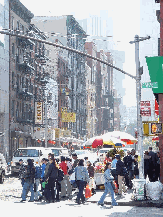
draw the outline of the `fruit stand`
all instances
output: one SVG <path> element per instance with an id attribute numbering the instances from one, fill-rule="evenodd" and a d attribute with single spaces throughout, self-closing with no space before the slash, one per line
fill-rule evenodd
<path id="1" fill-rule="evenodd" d="M 95 165 L 95 169 L 94 180 L 96 187 L 96 189 L 102 186 L 102 184 L 103 186 L 105 181 L 104 178 L 104 167 L 105 167 L 104 163 L 100 162 L 97 162 Z"/>

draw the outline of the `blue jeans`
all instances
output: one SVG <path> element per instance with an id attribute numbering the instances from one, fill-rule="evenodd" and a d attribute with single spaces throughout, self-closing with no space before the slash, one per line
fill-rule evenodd
<path id="1" fill-rule="evenodd" d="M 115 193 L 114 195 L 114 191 L 112 187 L 110 182 L 105 182 L 104 187 L 105 185 L 105 190 L 98 203 L 100 204 L 104 204 L 104 201 L 108 193 L 110 192 L 111 194 L 112 205 L 114 206 L 117 205 L 116 201 L 114 197 Z"/>
<path id="2" fill-rule="evenodd" d="M 79 191 L 77 197 L 77 202 L 79 202 L 81 198 L 82 202 L 86 201 L 85 200 L 85 197 L 83 193 L 84 188 L 86 184 L 86 182 L 81 180 L 78 180 L 77 183 Z"/>
<path id="3" fill-rule="evenodd" d="M 22 188 L 25 182 L 25 179 L 23 178 L 22 177 L 21 182 Z"/>
<path id="4" fill-rule="evenodd" d="M 30 201 L 34 201 L 34 183 L 30 182 L 25 182 L 23 186 L 22 199 L 22 200 L 26 200 L 26 196 L 29 189 L 31 193 Z"/>

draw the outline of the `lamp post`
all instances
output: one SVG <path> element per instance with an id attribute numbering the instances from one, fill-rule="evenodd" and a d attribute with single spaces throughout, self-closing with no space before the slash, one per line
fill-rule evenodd
<path id="1" fill-rule="evenodd" d="M 137 120 L 138 138 L 138 148 L 140 156 L 140 159 L 139 176 L 140 179 L 144 179 L 144 164 L 143 147 L 143 137 L 142 118 L 140 112 L 141 93 L 141 75 L 144 74 L 140 71 L 141 67 L 140 69 L 139 52 L 139 42 L 142 41 L 149 39 L 150 39 L 150 36 L 142 38 L 144 37 L 141 37 L 140 39 L 138 35 L 135 35 L 135 39 L 134 41 L 130 41 L 131 44 L 135 43 L 135 53 L 136 71 L 136 89 L 137 107 Z"/>

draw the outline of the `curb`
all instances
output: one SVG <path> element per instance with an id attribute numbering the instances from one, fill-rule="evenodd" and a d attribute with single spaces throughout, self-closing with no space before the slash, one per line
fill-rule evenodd
<path id="1" fill-rule="evenodd" d="M 163 200 L 155 201 L 148 200 L 148 201 L 146 200 L 142 200 L 144 201 L 136 201 L 122 202 L 118 202 L 118 205 L 121 206 L 130 206 L 145 207 L 152 207 L 163 208 Z M 92 203 L 96 203 L 99 201 L 88 201 L 86 202 Z M 104 204 L 109 205 L 111 205 L 111 202 L 104 202 Z"/>

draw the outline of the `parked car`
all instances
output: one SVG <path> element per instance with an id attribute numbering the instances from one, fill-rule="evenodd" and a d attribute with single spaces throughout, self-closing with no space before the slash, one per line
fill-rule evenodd
<path id="1" fill-rule="evenodd" d="M 7 171 L 7 164 L 5 159 L 3 155 L 3 154 L 0 153 L 0 184 L 3 184 L 5 177 L 5 175 Z"/>
<path id="2" fill-rule="evenodd" d="M 67 148 L 59 148 L 53 147 L 55 148 L 46 148 L 45 150 L 49 151 L 49 153 L 53 153 L 55 158 L 58 159 L 62 156 L 66 157 L 70 157 L 69 152 Z"/>

